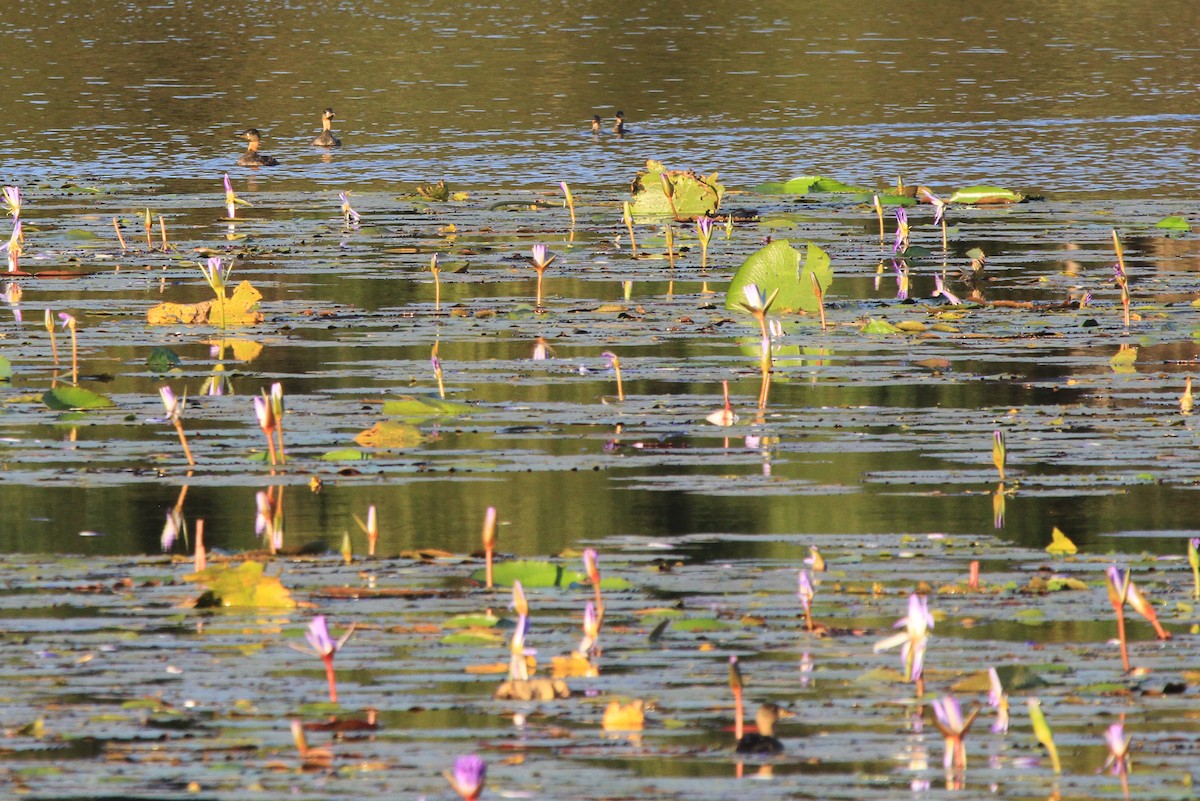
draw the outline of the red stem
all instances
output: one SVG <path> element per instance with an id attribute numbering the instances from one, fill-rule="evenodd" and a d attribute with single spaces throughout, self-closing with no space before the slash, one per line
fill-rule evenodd
<path id="1" fill-rule="evenodd" d="M 336 681 L 333 660 L 333 654 L 321 656 L 325 666 L 330 698 L 330 702 L 334 704 L 338 703 Z"/>

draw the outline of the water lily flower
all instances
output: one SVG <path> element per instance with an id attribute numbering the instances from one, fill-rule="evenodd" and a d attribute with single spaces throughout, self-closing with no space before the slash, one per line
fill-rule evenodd
<path id="1" fill-rule="evenodd" d="M 577 651 L 585 658 L 595 646 L 600 632 L 600 619 L 595 605 L 592 601 L 588 601 L 585 606 L 582 626 L 584 634 Z"/>
<path id="2" fill-rule="evenodd" d="M 606 351 L 600 355 L 607 360 L 608 367 L 614 370 L 617 385 L 618 397 L 618 401 L 624 401 L 625 397 L 624 395 L 620 361 L 619 357 L 614 353 Z"/>
<path id="3" fill-rule="evenodd" d="M 481 793 L 486 779 L 486 764 L 483 759 L 475 754 L 458 757 L 455 761 L 453 772 L 445 770 L 444 775 L 454 791 L 465 801 L 476 801 Z"/>
<path id="4" fill-rule="evenodd" d="M 24 251 L 22 246 L 23 236 L 22 222 L 18 219 L 14 225 L 13 231 L 7 246 L 8 272 L 17 272 L 19 269 L 19 260 Z"/>
<path id="5" fill-rule="evenodd" d="M 523 589 L 523 586 L 520 580 L 514 580 L 512 591 L 512 600 L 509 607 L 513 609 L 522 617 L 527 617 L 529 613 L 529 608 L 527 599 Z"/>
<path id="6" fill-rule="evenodd" d="M 522 614 L 518 608 L 518 618 L 510 644 L 510 656 L 509 679 L 513 681 L 528 681 L 529 675 L 528 663 L 526 657 L 535 653 L 533 650 L 525 648 L 525 638 L 529 628 L 529 619 L 527 614 Z"/>
<path id="7" fill-rule="evenodd" d="M 707 215 L 702 215 L 696 218 L 696 226 L 697 232 L 702 248 L 702 270 L 706 269 L 707 265 L 707 255 L 713 231 L 714 219 Z"/>
<path id="8" fill-rule="evenodd" d="M 895 214 L 897 226 L 893 248 L 893 255 L 901 254 L 909 248 L 909 225 L 907 213 L 903 207 L 896 209 Z"/>
<path id="9" fill-rule="evenodd" d="M 205 264 L 199 265 L 204 279 L 219 300 L 225 300 L 225 288 L 230 274 L 233 268 L 232 260 L 228 265 L 225 265 L 222 257 L 209 257 Z"/>
<path id="10" fill-rule="evenodd" d="M 353 633 L 355 628 L 355 623 L 351 625 L 339 639 L 334 640 L 328 630 L 326 619 L 324 615 L 317 615 L 311 622 L 305 634 L 306 639 L 310 647 L 293 646 L 298 650 L 318 656 L 325 665 L 331 703 L 337 703 L 337 694 L 336 681 L 333 664 L 334 656 L 345 644 Z"/>
<path id="11" fill-rule="evenodd" d="M 347 192 L 340 192 L 339 196 L 341 203 L 341 210 L 346 224 L 350 226 L 356 226 L 360 223 L 361 215 L 352 208 L 350 204 Z"/>
<path id="12" fill-rule="evenodd" d="M 583 551 L 582 557 L 586 574 L 593 588 L 595 599 L 595 610 L 599 619 L 603 618 L 605 608 L 601 593 L 601 577 L 598 565 L 598 558 L 596 550 L 592 548 L 588 548 Z"/>
<path id="13" fill-rule="evenodd" d="M 932 294 L 933 297 L 941 296 L 945 298 L 947 302 L 953 305 L 957 305 L 961 304 L 961 300 L 947 289 L 943 278 L 939 275 L 934 275 L 935 288 Z"/>
<path id="14" fill-rule="evenodd" d="M 1124 734 L 1123 723 L 1118 722 L 1110 725 L 1105 732 L 1105 740 L 1109 750 L 1108 756 L 1101 770 L 1109 769 L 1111 774 L 1115 776 L 1128 774 L 1130 767 L 1130 759 L 1129 750 L 1132 737 L 1128 737 Z"/>
<path id="15" fill-rule="evenodd" d="M 980 710 L 978 706 L 964 719 L 958 700 L 948 694 L 941 699 L 932 700 L 932 705 L 935 715 L 935 724 L 944 737 L 945 745 L 944 767 L 948 770 L 952 768 L 959 770 L 965 769 L 967 764 L 965 738 Z"/>
<path id="16" fill-rule="evenodd" d="M 274 432 L 278 423 L 274 413 L 273 407 L 268 397 L 264 394 L 254 398 L 253 402 L 256 416 L 261 429 L 268 440 L 270 461 L 271 465 L 276 465 L 278 460 L 275 448 Z"/>
<path id="17" fill-rule="evenodd" d="M 493 563 L 496 538 L 497 518 L 497 511 L 495 507 L 488 506 L 486 510 L 481 533 L 481 539 L 485 554 L 485 564 L 486 586 L 489 590 L 493 588 Z"/>
<path id="18" fill-rule="evenodd" d="M 1000 480 L 1002 483 L 1005 479 L 1006 458 L 1007 454 L 1005 435 L 1003 430 L 997 429 L 993 431 L 993 443 L 992 452 L 994 465 L 998 471 Z"/>
<path id="19" fill-rule="evenodd" d="M 234 219 L 237 205 L 251 206 L 252 204 L 237 197 L 232 187 L 230 179 L 226 172 L 223 177 L 227 215 L 228 219 Z"/>
<path id="20" fill-rule="evenodd" d="M 64 329 L 70 332 L 72 344 L 72 384 L 78 384 L 78 350 L 77 327 L 77 320 L 73 315 L 63 312 L 58 315 Z"/>
<path id="21" fill-rule="evenodd" d="M 444 381 L 442 365 L 438 354 L 440 342 L 435 342 L 431 350 L 431 366 L 433 370 L 438 387 L 439 397 L 444 400 L 445 396 Z"/>
<path id="22" fill-rule="evenodd" d="M 1157 637 L 1162 640 L 1172 639 L 1172 635 L 1162 627 L 1157 618 L 1156 612 L 1150 602 L 1135 583 L 1130 580 L 1126 600 L 1129 605 L 1146 619 L 1154 627 Z"/>
<path id="23" fill-rule="evenodd" d="M 1118 626 L 1118 636 L 1124 672 L 1130 672 L 1130 666 L 1125 629 L 1124 605 L 1128 596 L 1130 577 L 1129 573 L 1121 571 L 1113 564 L 1106 571 L 1107 582 L 1106 587 L 1110 603 L 1113 607 Z"/>
<path id="24" fill-rule="evenodd" d="M 177 398 L 169 386 L 162 386 L 160 390 L 160 397 L 167 414 L 166 420 L 172 424 L 176 430 L 189 465 L 195 464 L 184 430 L 182 423 L 183 412 L 186 406 L 186 395 L 181 398 Z"/>
<path id="25" fill-rule="evenodd" d="M 276 435 L 278 439 L 278 446 L 279 460 L 281 464 L 286 464 L 286 455 L 284 447 L 283 430 L 283 423 L 285 415 L 285 409 L 281 382 L 275 382 L 271 385 L 268 399 L 276 425 Z"/>
<path id="26" fill-rule="evenodd" d="M 805 616 L 807 629 L 811 632 L 813 628 L 811 613 L 811 606 L 815 595 L 815 591 L 808 572 L 809 571 L 801 569 L 798 575 L 798 597 L 802 607 Z"/>
<path id="27" fill-rule="evenodd" d="M 366 521 L 359 519 L 357 515 L 352 515 L 356 523 L 367 537 L 368 543 L 368 556 L 374 556 L 379 535 L 376 506 L 373 504 L 368 507 L 368 511 Z"/>
<path id="28" fill-rule="evenodd" d="M 272 490 L 256 492 L 256 520 L 255 531 L 267 544 L 268 550 L 274 555 L 282 546 L 283 534 L 281 497 L 277 498 Z"/>
<path id="29" fill-rule="evenodd" d="M 997 672 L 993 666 L 988 669 L 989 684 L 988 703 L 996 710 L 997 716 L 991 727 L 991 731 L 995 733 L 1004 733 L 1008 731 L 1009 723 L 1009 703 L 1008 696 L 1004 691 Z"/>
<path id="30" fill-rule="evenodd" d="M 22 200 L 21 191 L 18 186 L 4 186 L 2 192 L 3 202 L 9 213 L 15 219 L 19 219 L 21 211 Z"/>
<path id="31" fill-rule="evenodd" d="M 542 244 L 532 245 L 531 251 L 532 255 L 531 262 L 537 274 L 536 308 L 541 309 L 542 305 L 542 291 L 544 271 L 556 260 L 557 256 L 552 255 L 548 255 L 548 250 L 546 245 Z"/>
<path id="32" fill-rule="evenodd" d="M 23 321 L 22 311 L 19 306 L 23 296 L 23 289 L 19 283 L 13 281 L 6 284 L 4 291 L 4 295 L 6 302 L 12 306 L 15 320 L 19 323 Z"/>
<path id="33" fill-rule="evenodd" d="M 177 507 L 172 507 L 166 514 L 166 519 L 163 530 L 160 536 L 160 540 L 162 551 L 166 552 L 171 550 L 179 535 L 185 531 L 185 523 L 181 509 Z"/>
<path id="34" fill-rule="evenodd" d="M 897 290 L 896 298 L 900 301 L 907 301 L 909 298 L 910 286 L 910 278 L 907 265 L 893 259 L 892 264 L 896 276 Z"/>
<path id="35" fill-rule="evenodd" d="M 809 551 L 810 555 L 803 560 L 805 564 L 809 564 L 814 573 L 827 571 L 827 564 L 825 558 L 821 553 L 818 546 L 814 545 L 809 545 Z"/>
<path id="36" fill-rule="evenodd" d="M 909 596 L 908 614 L 897 621 L 894 627 L 904 627 L 905 631 L 898 633 L 875 644 L 874 651 L 878 652 L 900 645 L 902 646 L 901 656 L 904 666 L 905 680 L 917 683 L 920 689 L 924 655 L 930 630 L 934 629 L 934 619 L 928 609 L 926 597 L 914 593 Z"/>
<path id="37" fill-rule="evenodd" d="M 745 301 L 738 304 L 740 308 L 754 316 L 760 327 L 760 337 L 770 339 L 770 332 L 767 320 L 767 315 L 779 293 L 779 287 L 772 291 L 769 296 L 765 296 L 757 284 L 751 283 L 743 287 L 743 293 Z"/>
<path id="38" fill-rule="evenodd" d="M 569 186 L 565 181 L 561 181 L 559 185 L 565 197 L 565 204 L 569 210 L 572 227 L 575 226 L 576 220 L 574 198 Z"/>

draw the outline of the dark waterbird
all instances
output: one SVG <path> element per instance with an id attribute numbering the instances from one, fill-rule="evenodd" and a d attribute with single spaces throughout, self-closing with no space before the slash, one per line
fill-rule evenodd
<path id="1" fill-rule="evenodd" d="M 756 714 L 757 732 L 748 732 L 739 739 L 736 746 L 736 752 L 740 754 L 753 754 L 768 755 L 781 753 L 785 750 L 782 742 L 774 736 L 774 729 L 777 722 L 780 718 L 791 717 L 793 713 L 773 703 L 766 703 L 760 706 Z"/>
<path id="2" fill-rule="evenodd" d="M 243 132 L 242 136 L 248 141 L 248 150 L 238 159 L 237 166 L 275 166 L 280 163 L 274 158 L 258 152 L 261 138 L 261 133 L 256 129 L 252 128 Z"/>

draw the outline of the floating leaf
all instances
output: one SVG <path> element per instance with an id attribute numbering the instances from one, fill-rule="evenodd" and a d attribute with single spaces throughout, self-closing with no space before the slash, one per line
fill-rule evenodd
<path id="1" fill-rule="evenodd" d="M 645 172 L 640 172 L 631 183 L 632 205 L 635 213 L 641 215 L 665 215 L 686 218 L 713 214 L 719 209 L 724 192 L 724 186 L 717 182 L 717 172 L 704 178 L 691 171 L 667 170 L 659 161 L 647 160 Z M 663 174 L 670 181 L 672 196 L 668 198 L 663 183 Z"/>
<path id="2" fill-rule="evenodd" d="M 885 320 L 872 318 L 863 327 L 863 333 L 867 334 L 886 335 L 891 335 L 900 333 L 900 329 Z"/>
<path id="3" fill-rule="evenodd" d="M 318 457 L 323 461 L 338 462 L 347 461 L 359 461 L 366 460 L 370 458 L 367 454 L 360 450 L 352 448 L 345 448 L 327 452 Z"/>
<path id="4" fill-rule="evenodd" d="M 682 632 L 702 632 L 721 631 L 730 629 L 731 625 L 724 621 L 714 618 L 692 618 L 672 621 L 671 625 L 672 629 Z"/>
<path id="5" fill-rule="evenodd" d="M 446 644 L 473 645 L 493 644 L 502 642 L 507 638 L 506 634 L 487 627 L 468 627 L 444 636 L 441 641 Z"/>
<path id="6" fill-rule="evenodd" d="M 207 588 L 221 607 L 295 608 L 296 603 L 277 577 L 264 575 L 264 565 L 252 559 L 236 565 L 220 564 L 211 566 L 201 572 L 185 576 L 186 580 L 198 582 Z"/>
<path id="7" fill-rule="evenodd" d="M 606 708 L 602 720 L 602 726 L 605 731 L 641 731 L 644 727 L 644 700 L 635 700 L 625 704 L 613 699 Z"/>
<path id="8" fill-rule="evenodd" d="M 850 186 L 839 181 L 821 176 L 800 176 L 784 182 L 768 182 L 754 187 L 751 191 L 763 194 L 785 194 L 804 195 L 812 193 L 854 194 L 870 194 L 870 190 L 860 187 Z"/>
<path id="9" fill-rule="evenodd" d="M 402 396 L 399 398 L 385 401 L 382 410 L 385 415 L 410 419 L 420 419 L 443 415 L 462 415 L 471 413 L 474 408 L 467 404 L 431 397 Z"/>
<path id="10" fill-rule="evenodd" d="M 182 363 L 179 355 L 169 348 L 159 346 L 153 348 L 147 358 L 147 366 L 150 371 L 157 373 L 162 373 L 180 367 Z"/>
<path id="11" fill-rule="evenodd" d="M 393 421 L 381 421 L 370 428 L 359 433 L 355 438 L 355 442 L 361 446 L 365 447 L 395 449 L 402 449 L 416 447 L 424 441 L 424 436 L 416 426 Z"/>
<path id="12" fill-rule="evenodd" d="M 1054 527 L 1051 532 L 1052 538 L 1052 542 L 1044 549 L 1051 554 L 1073 554 L 1077 552 L 1078 548 L 1058 527 Z"/>
<path id="13" fill-rule="evenodd" d="M 501 621 L 501 619 L 491 614 L 466 614 L 453 617 L 443 623 L 444 628 L 489 628 L 496 627 Z"/>
<path id="14" fill-rule="evenodd" d="M 232 296 L 220 302 L 213 300 L 193 304 L 161 303 L 147 310 L 147 320 L 150 325 L 199 324 L 208 323 L 222 328 L 257 324 L 263 320 L 263 314 L 258 309 L 258 304 L 262 297 L 261 293 L 247 281 L 243 281 L 235 289 Z"/>
<path id="15" fill-rule="evenodd" d="M 1118 373 L 1131 373 L 1136 372 L 1134 366 L 1136 362 L 1138 354 L 1138 348 L 1133 346 L 1122 346 L 1120 350 L 1111 358 L 1109 363 L 1112 370 Z"/>
<path id="16" fill-rule="evenodd" d="M 806 256 L 802 267 L 800 253 L 785 239 L 778 240 L 751 254 L 736 272 L 728 288 L 725 308 L 738 311 L 745 302 L 744 288 L 752 284 L 757 285 L 763 296 L 768 297 L 778 289 L 778 294 L 771 308 L 772 314 L 800 311 L 817 312 L 820 306 L 810 276 L 815 274 L 823 295 L 832 283 L 833 273 L 828 254 L 813 243 L 808 243 Z"/>
<path id="17" fill-rule="evenodd" d="M 995 186 L 979 185 L 961 188 L 954 192 L 946 202 L 953 203 L 977 205 L 1019 203 L 1026 199 L 1023 194 Z"/>
<path id="18" fill-rule="evenodd" d="M 13 373 L 12 365 L 8 357 L 0 356 L 0 381 L 11 381 Z"/>
<path id="19" fill-rule="evenodd" d="M 493 571 L 493 583 L 502 586 L 511 586 L 515 580 L 520 580 L 524 587 L 566 587 L 585 584 L 586 577 L 583 573 L 552 562 L 529 560 L 517 560 L 495 564 Z M 631 589 L 633 586 L 628 580 L 613 577 L 601 579 L 600 589 L 617 591 Z M 485 569 L 481 568 L 470 574 L 473 580 L 481 582 L 486 580 Z"/>
<path id="20" fill-rule="evenodd" d="M 1179 232 L 1190 232 L 1190 225 L 1185 218 L 1178 216 L 1169 216 L 1156 223 L 1154 227 Z"/>
<path id="21" fill-rule="evenodd" d="M 86 410 L 111 407 L 115 404 L 108 397 L 84 388 L 75 386 L 60 386 L 47 391 L 42 396 L 42 400 L 49 408 L 62 411 L 69 410 Z"/>

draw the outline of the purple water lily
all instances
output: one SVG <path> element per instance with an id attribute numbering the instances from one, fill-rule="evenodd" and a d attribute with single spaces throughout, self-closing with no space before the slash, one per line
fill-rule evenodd
<path id="1" fill-rule="evenodd" d="M 477 755 L 471 754 L 456 758 L 453 771 L 445 771 L 443 775 L 457 794 L 465 801 L 476 801 L 481 793 L 486 780 L 487 767 L 483 759 Z"/>
<path id="2" fill-rule="evenodd" d="M 920 682 L 923 668 L 923 660 L 929 633 L 934 627 L 934 619 L 928 609 L 926 597 L 913 593 L 909 598 L 907 615 L 896 622 L 895 628 L 905 627 L 905 631 L 895 634 L 875 644 L 873 651 L 877 652 L 901 645 L 902 649 L 901 654 L 905 672 L 905 681 Z"/>
<path id="3" fill-rule="evenodd" d="M 337 703 L 337 692 L 333 661 L 335 655 L 346 643 L 355 630 L 355 624 L 351 625 L 339 639 L 334 640 L 328 630 L 326 619 L 324 615 L 318 615 L 312 619 L 305 634 L 310 647 L 293 646 L 298 650 L 312 654 L 322 659 L 325 667 L 331 703 Z"/>
<path id="4" fill-rule="evenodd" d="M 1126 737 L 1124 732 L 1123 723 L 1118 722 L 1110 725 L 1105 732 L 1105 740 L 1110 752 L 1102 769 L 1109 769 L 1111 774 L 1115 776 L 1128 774 L 1130 764 L 1129 750 L 1132 737 Z"/>
<path id="5" fill-rule="evenodd" d="M 967 762 L 965 746 L 965 738 L 979 711 L 978 706 L 964 719 L 959 702 L 955 697 L 949 695 L 933 700 L 932 705 L 935 715 L 935 724 L 945 739 L 944 769 L 965 769 Z"/>
<path id="6" fill-rule="evenodd" d="M 909 225 L 907 213 L 904 208 L 896 208 L 895 215 L 897 222 L 897 226 L 893 248 L 893 254 L 900 254 L 909 248 Z"/>

